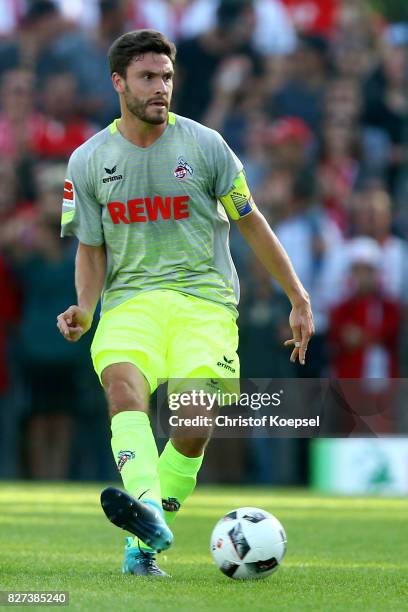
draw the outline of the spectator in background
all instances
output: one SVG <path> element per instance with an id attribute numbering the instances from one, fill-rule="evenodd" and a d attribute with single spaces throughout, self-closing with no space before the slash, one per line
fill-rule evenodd
<path id="1" fill-rule="evenodd" d="M 342 0 L 282 0 L 289 12 L 291 18 L 298 32 L 302 34 L 309 34 L 329 37 L 333 32 L 335 22 L 337 14 L 338 6 Z"/>
<path id="2" fill-rule="evenodd" d="M 62 15 L 68 20 L 78 23 L 80 27 L 89 31 L 93 30 L 97 25 L 99 17 L 98 4 L 98 0 L 55 0 L 56 4 L 57 4 Z"/>
<path id="3" fill-rule="evenodd" d="M 299 45 L 293 56 L 287 81 L 267 102 L 267 108 L 272 118 L 286 116 L 294 116 L 303 119 L 313 132 L 317 135 L 322 116 L 325 88 L 328 71 L 328 49 L 326 39 L 316 36 L 304 36 L 299 39 Z"/>
<path id="4" fill-rule="evenodd" d="M 279 219 L 285 216 L 288 204 L 292 198 L 292 191 L 295 178 L 303 173 L 312 172 L 311 156 L 314 140 L 312 132 L 302 120 L 295 117 L 285 117 L 264 128 L 262 133 L 263 151 L 263 162 L 260 166 L 263 180 L 253 186 L 255 195 L 265 209 L 264 213 L 270 222 L 274 224 Z"/>
<path id="5" fill-rule="evenodd" d="M 351 195 L 358 179 L 360 169 L 358 139 L 358 129 L 356 125 L 346 121 L 327 119 L 323 125 L 321 142 L 320 161 L 318 167 L 318 178 L 322 203 L 330 217 L 337 225 L 344 235 L 347 231 L 348 223 L 348 213 L 350 206 Z"/>
<path id="6" fill-rule="evenodd" d="M 269 124 L 268 118 L 265 113 L 260 110 L 252 114 L 250 123 L 248 122 L 241 135 L 241 141 L 243 148 L 241 155 L 246 172 L 247 178 L 255 197 L 261 183 L 264 179 L 269 168 L 265 155 L 265 131 Z"/>
<path id="7" fill-rule="evenodd" d="M 191 2 L 190 0 L 150 0 L 148 3 L 143 0 L 130 0 L 128 4 L 129 6 L 128 11 L 129 19 L 133 29 L 155 29 L 161 31 L 171 40 L 177 41 L 180 37 L 183 16 L 188 7 Z"/>
<path id="8" fill-rule="evenodd" d="M 52 44 L 60 37 L 67 27 L 55 3 L 50 0 L 38 0 L 29 4 L 14 38 L 0 42 L 0 77 L 5 71 L 15 68 L 22 67 L 33 71 L 40 85 L 45 77 L 52 73 L 57 72 L 61 67 L 52 53 Z"/>
<path id="9" fill-rule="evenodd" d="M 330 120 L 347 123 L 355 125 L 359 123 L 361 111 L 361 94 L 359 84 L 355 79 L 344 77 L 334 77 L 327 81 L 326 85 L 324 101 L 324 120 Z"/>
<path id="10" fill-rule="evenodd" d="M 367 237 L 375 241 L 380 252 L 378 279 L 382 293 L 390 300 L 405 304 L 408 304 L 408 246 L 407 241 L 393 234 L 392 227 L 392 204 L 389 195 L 382 185 L 377 183 L 369 183 L 352 197 L 349 221 L 354 238 Z M 332 250 L 326 262 L 320 279 L 321 295 L 321 300 L 329 309 L 350 296 L 349 275 L 349 260 L 348 251 L 342 243 Z"/>
<path id="11" fill-rule="evenodd" d="M 35 76 L 33 72 L 22 68 L 16 68 L 3 73 L 1 80 L 0 97 L 0 154 L 16 161 L 27 155 L 31 155 L 33 151 L 33 143 L 37 131 L 43 120 L 41 114 L 36 110 Z"/>
<path id="12" fill-rule="evenodd" d="M 245 156 L 246 148 L 246 135 L 253 130 L 255 121 L 262 117 L 263 98 L 264 90 L 261 79 L 254 75 L 251 61 L 244 55 L 234 55 L 221 64 L 214 78 L 212 99 L 206 112 L 202 119 L 205 125 L 222 133 L 229 144 L 240 155 Z"/>
<path id="13" fill-rule="evenodd" d="M 393 233 L 392 224 L 392 203 L 389 195 L 383 186 L 374 183 L 366 186 L 364 190 L 356 194 L 354 204 L 354 232 L 356 236 L 368 236 L 374 239 L 381 250 L 380 273 L 380 279 L 382 291 L 389 299 L 408 304 L 408 248 L 407 241 Z"/>
<path id="14" fill-rule="evenodd" d="M 25 199 L 24 186 L 21 182 L 21 175 L 19 178 L 18 166 L 6 157 L 0 156 L 0 179 L 2 186 L 0 193 L 0 248 L 1 250 L 2 239 L 6 226 L 6 222 L 13 219 L 18 220 L 23 225 L 31 219 L 34 206 L 33 201 Z"/>
<path id="15" fill-rule="evenodd" d="M 400 304 L 387 298 L 381 289 L 380 274 L 381 251 L 377 243 L 371 238 L 355 238 L 348 245 L 348 255 L 349 277 L 351 292 L 349 297 L 333 309 L 330 316 L 331 367 L 333 376 L 344 379 L 362 379 L 361 384 L 354 384 L 352 388 L 353 405 L 363 414 L 374 414 L 371 407 L 376 406 L 374 417 L 376 431 L 389 432 L 389 419 L 394 393 L 393 383 L 388 379 L 398 377 L 399 340 L 401 324 Z M 360 409 L 367 406 L 367 412 Z"/>
<path id="16" fill-rule="evenodd" d="M 268 274 L 256 258 L 252 254 L 248 263 L 246 278 L 243 285 L 240 306 L 240 352 L 241 372 L 242 378 L 280 378 L 291 377 L 295 375 L 295 366 L 289 362 L 283 343 L 287 336 L 288 330 L 288 315 L 290 311 L 290 305 L 286 297 L 276 291 Z"/>
<path id="17" fill-rule="evenodd" d="M 22 17 L 24 13 L 24 0 L 3 0 L 1 7 L 2 9 L 0 12 L 0 37 L 7 37 L 16 28 L 19 21 Z"/>
<path id="18" fill-rule="evenodd" d="M 358 35 L 352 37 L 348 31 L 343 33 L 339 33 L 333 42 L 331 48 L 331 58 L 338 77 L 343 79 L 364 80 L 372 68 L 373 62 L 375 59 L 375 54 L 374 43 L 370 37 L 366 40 Z"/>
<path id="19" fill-rule="evenodd" d="M 3 156 L 0 156 L 0 180 L 3 187 L 0 191 L 0 239 L 2 235 L 2 230 L 4 226 L 4 222 L 6 221 L 14 214 L 17 207 L 17 182 L 15 165 L 13 164 L 11 160 Z M 0 250 L 1 248 L 1 242 L 0 244 Z"/>
<path id="20" fill-rule="evenodd" d="M 22 293 L 22 309 L 19 333 L 19 360 L 27 397 L 27 411 L 25 424 L 27 457 L 26 474 L 34 478 L 67 478 L 69 471 L 70 451 L 73 432 L 75 410 L 79 402 L 78 385 L 81 369 L 81 359 L 87 348 L 67 344 L 61 338 L 55 324 L 56 315 L 67 299 L 74 299 L 72 283 L 66 281 L 74 275 L 74 251 L 72 243 L 59 240 L 60 210 L 60 185 L 41 192 L 36 215 L 32 219 L 30 228 L 26 222 L 24 229 L 14 224 L 11 231 L 6 231 L 7 241 L 3 246 L 13 258 L 15 269 Z"/>
<path id="21" fill-rule="evenodd" d="M 34 73 L 25 69 L 13 69 L 3 74 L 0 92 L 0 154 L 15 161 L 19 188 L 23 199 L 30 199 L 33 195 L 33 176 L 36 160 L 49 158 L 65 160 L 74 149 L 85 141 L 97 130 L 95 126 L 78 115 L 79 102 L 74 78 L 72 74 L 63 72 L 49 76 L 43 84 L 42 95 L 36 95 L 34 87 Z M 42 104 L 42 112 L 37 112 L 36 101 Z"/>
<path id="22" fill-rule="evenodd" d="M 255 49 L 260 53 L 267 56 L 272 55 L 284 55 L 294 52 L 296 45 L 296 34 L 293 24 L 285 7 L 281 0 L 254 0 L 255 22 L 255 28 L 252 35 L 252 43 Z M 180 38 L 189 38 L 197 36 L 215 27 L 217 19 L 217 11 L 223 0 L 192 0 L 185 9 L 182 15 L 179 28 Z"/>
<path id="23" fill-rule="evenodd" d="M 331 46 L 331 58 L 333 62 L 333 66 L 338 75 L 343 78 L 351 78 L 355 80 L 364 80 L 371 69 L 376 59 L 376 44 L 374 24 L 370 17 L 370 8 L 368 2 L 356 2 L 352 0 L 340 0 L 335 14 L 334 27 L 332 31 Z"/>
<path id="24" fill-rule="evenodd" d="M 44 126 L 44 117 L 38 110 L 36 106 L 38 98 L 35 89 L 35 76 L 32 71 L 22 68 L 16 68 L 3 73 L 0 84 L 0 156 L 5 156 L 8 160 L 12 160 L 14 167 L 12 171 L 15 177 L 12 182 L 16 184 L 16 199 L 20 208 L 21 200 L 26 201 L 33 200 L 35 196 L 35 189 L 33 175 L 36 162 L 34 142 Z M 3 182 L 3 189 L 7 189 Z"/>
<path id="25" fill-rule="evenodd" d="M 271 162 L 271 167 L 281 169 L 287 170 L 295 175 L 310 166 L 311 158 L 311 154 L 313 150 L 314 140 L 313 134 L 305 122 L 296 117 L 283 117 L 275 122 L 266 129 L 264 137 L 265 147 L 265 151 Z"/>
<path id="26" fill-rule="evenodd" d="M 261 75 L 262 65 L 260 57 L 254 50 L 251 40 L 255 25 L 255 16 L 252 0 L 222 0 L 217 12 L 217 25 L 212 29 L 194 38 L 180 43 L 177 58 L 177 80 L 176 99 L 177 109 L 181 114 L 200 121 L 208 111 L 212 99 L 213 89 L 220 81 L 224 81 L 223 88 L 233 89 L 245 85 L 246 89 L 252 85 L 251 79 Z"/>
<path id="27" fill-rule="evenodd" d="M 98 129 L 96 125 L 81 117 L 78 112 L 80 106 L 75 79 L 73 73 L 61 73 L 49 76 L 44 84 L 43 103 L 43 120 L 36 131 L 33 143 L 33 148 L 39 159 L 64 160 L 79 146 L 94 134 Z"/>
<path id="28" fill-rule="evenodd" d="M 98 7 L 100 18 L 98 25 L 92 34 L 81 33 L 75 30 L 67 34 L 54 44 L 53 53 L 61 65 L 75 76 L 78 90 L 81 94 L 81 113 L 90 117 L 101 126 L 105 126 L 112 122 L 119 114 L 117 95 L 112 86 L 109 70 L 107 68 L 107 53 L 112 42 L 129 28 L 127 17 L 127 0 L 98 0 Z"/>
<path id="29" fill-rule="evenodd" d="M 408 160 L 404 144 L 405 128 L 408 118 L 407 69 L 407 52 L 408 38 L 403 44 L 398 40 L 394 41 L 391 36 L 389 41 L 385 41 L 383 45 L 381 63 L 372 73 L 365 84 L 363 92 L 363 113 L 362 120 L 365 125 L 375 130 L 377 147 L 382 146 L 384 162 L 388 165 L 384 167 L 385 177 L 390 188 L 394 193 L 400 176 L 400 172 Z"/>
<path id="30" fill-rule="evenodd" d="M 18 424 L 14 413 L 12 380 L 13 376 L 12 368 L 13 362 L 9 342 L 16 330 L 20 312 L 20 299 L 15 279 L 8 262 L 0 250 L 0 293 L 1 297 L 0 304 L 0 476 L 16 476 L 16 469 L 15 450 L 18 437 Z"/>
<path id="31" fill-rule="evenodd" d="M 330 321 L 330 338 L 332 345 L 332 366 L 334 375 L 341 378 L 381 378 L 396 377 L 398 373 L 398 355 L 397 351 L 400 317 L 399 307 L 396 302 L 386 297 L 381 289 L 380 276 L 381 250 L 373 239 L 366 237 L 351 239 L 347 247 L 350 295 L 332 310 Z"/>

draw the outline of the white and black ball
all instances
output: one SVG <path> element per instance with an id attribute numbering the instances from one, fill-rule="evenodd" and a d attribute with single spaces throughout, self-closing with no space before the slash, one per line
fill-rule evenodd
<path id="1" fill-rule="evenodd" d="M 242 507 L 228 513 L 216 524 L 211 537 L 211 553 L 216 564 L 225 575 L 233 579 L 259 579 L 268 576 L 277 570 L 286 553 L 287 540 L 285 531 L 281 523 L 276 517 L 262 509 L 250 507 Z"/>

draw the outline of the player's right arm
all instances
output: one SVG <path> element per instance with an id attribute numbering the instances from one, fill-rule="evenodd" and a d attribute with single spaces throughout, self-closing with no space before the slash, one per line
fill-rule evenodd
<path id="1" fill-rule="evenodd" d="M 66 340 L 73 342 L 78 341 L 91 327 L 95 310 L 101 295 L 105 279 L 106 271 L 106 255 L 104 246 L 91 246 L 79 243 L 76 256 L 75 271 L 75 281 L 78 305 L 72 305 L 57 317 L 57 325 L 59 330 Z"/>
<path id="2" fill-rule="evenodd" d="M 75 283 L 77 295 L 77 305 L 71 305 L 57 317 L 57 327 L 66 340 L 73 342 L 77 341 L 91 327 L 94 313 L 103 289 L 106 273 L 106 255 L 101 215 L 101 207 L 96 197 L 92 179 L 93 173 L 88 164 L 89 158 L 84 147 L 80 147 L 71 156 L 68 166 L 67 179 L 65 180 L 61 224 L 61 236 L 75 236 L 79 242 L 76 256 L 75 269 Z"/>

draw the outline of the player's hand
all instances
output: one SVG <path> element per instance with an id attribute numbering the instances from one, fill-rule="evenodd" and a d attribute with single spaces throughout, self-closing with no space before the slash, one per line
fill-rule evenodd
<path id="1" fill-rule="evenodd" d="M 72 342 L 78 341 L 90 328 L 92 324 L 92 315 L 83 309 L 75 305 L 72 305 L 64 312 L 58 315 L 57 320 L 57 326 L 60 332 L 67 341 Z"/>
<path id="2" fill-rule="evenodd" d="M 310 302 L 306 301 L 300 305 L 293 306 L 290 314 L 289 321 L 293 336 L 291 340 L 286 340 L 284 343 L 285 346 L 292 346 L 294 347 L 289 360 L 294 363 L 298 357 L 300 364 L 305 365 L 305 357 L 309 341 L 314 332 L 314 325 L 312 312 Z"/>

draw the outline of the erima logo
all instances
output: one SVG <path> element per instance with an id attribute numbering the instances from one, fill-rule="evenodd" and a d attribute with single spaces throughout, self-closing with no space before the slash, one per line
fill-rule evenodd
<path id="1" fill-rule="evenodd" d="M 230 364 L 235 360 L 233 359 L 229 360 L 225 355 L 223 356 L 224 362 L 220 361 L 217 364 L 218 367 L 222 367 L 227 370 L 232 371 L 230 372 L 235 373 L 236 369 L 232 367 L 228 364 Z"/>
<path id="2" fill-rule="evenodd" d="M 123 175 L 119 174 L 120 175 L 114 175 L 117 169 L 117 165 L 116 165 L 110 169 L 105 167 L 104 168 L 105 172 L 110 176 L 107 177 L 102 179 L 102 182 L 105 183 L 117 181 L 123 179 Z"/>

